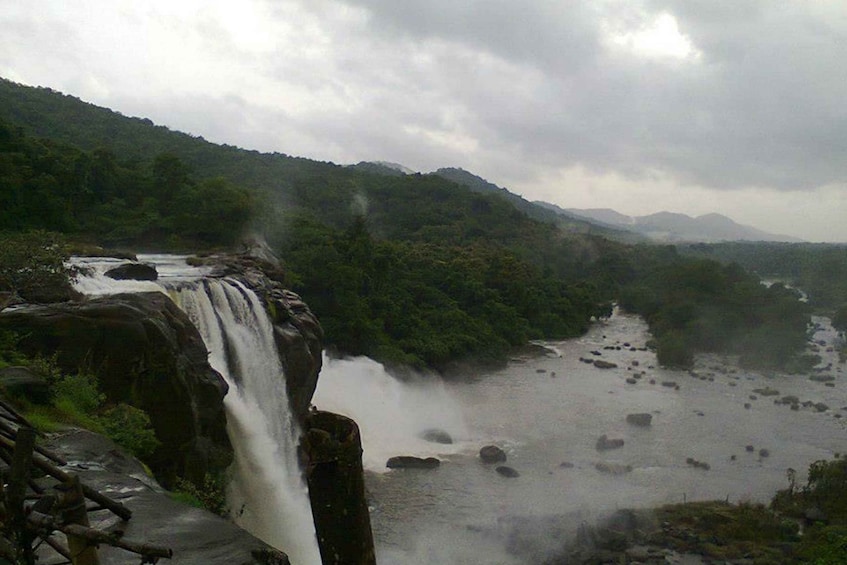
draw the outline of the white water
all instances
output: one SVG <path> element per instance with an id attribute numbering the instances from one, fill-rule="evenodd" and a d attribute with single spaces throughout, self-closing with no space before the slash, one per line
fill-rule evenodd
<path id="1" fill-rule="evenodd" d="M 368 471 L 379 473 L 387 471 L 385 464 L 388 457 L 411 454 L 421 457 L 442 456 L 460 451 L 467 447 L 468 432 L 460 406 L 438 379 L 423 379 L 413 382 L 400 382 L 388 373 L 382 365 L 366 357 L 334 359 L 324 355 L 318 387 L 312 401 L 320 409 L 345 415 L 357 421 L 364 444 L 363 465 Z M 448 445 L 429 442 L 421 438 L 422 432 L 433 429 L 443 430 L 451 436 L 455 443 Z"/>
<path id="2" fill-rule="evenodd" d="M 76 285 L 79 291 L 92 295 L 124 292 L 157 291 L 166 292 L 189 317 L 200 332 L 209 351 L 209 362 L 226 380 L 230 388 L 224 400 L 227 416 L 227 431 L 235 451 L 228 497 L 232 517 L 240 526 L 271 545 L 286 552 L 295 565 L 312 565 L 321 563 L 306 487 L 299 471 L 296 446 L 299 433 L 291 416 L 282 368 L 274 340 L 271 322 L 256 294 L 236 280 L 200 279 L 206 272 L 185 265 L 181 258 L 160 256 L 142 258 L 147 262 L 155 262 L 160 273 L 159 282 L 115 281 L 101 275 L 113 262 L 90 262 L 91 276 L 80 278 Z"/>

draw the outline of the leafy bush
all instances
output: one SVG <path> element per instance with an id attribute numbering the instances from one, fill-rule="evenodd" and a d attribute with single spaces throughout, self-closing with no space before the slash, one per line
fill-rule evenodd
<path id="1" fill-rule="evenodd" d="M 206 474 L 202 485 L 197 485 L 185 479 L 177 479 L 177 489 L 171 493 L 172 498 L 193 506 L 207 510 L 221 516 L 225 516 L 229 513 L 226 501 L 226 477 Z"/>
<path id="2" fill-rule="evenodd" d="M 98 418 L 106 434 L 119 445 L 129 450 L 136 456 L 142 459 L 150 456 L 160 444 L 151 425 L 150 417 L 142 410 L 126 404 L 122 403 L 105 411 Z"/>
<path id="3" fill-rule="evenodd" d="M 43 301 L 59 301 L 67 298 L 70 293 L 70 282 L 74 274 L 73 270 L 64 264 L 67 257 L 63 240 L 60 235 L 43 231 L 34 231 L 26 233 L 0 235 L 0 291 L 14 292 L 25 299 L 36 302 Z"/>

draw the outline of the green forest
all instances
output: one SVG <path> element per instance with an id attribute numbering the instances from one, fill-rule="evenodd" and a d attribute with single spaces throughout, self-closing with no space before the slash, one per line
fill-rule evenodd
<path id="1" fill-rule="evenodd" d="M 810 306 L 797 300 L 799 294 L 781 285 L 763 286 L 751 271 L 757 267 L 704 248 L 696 257 L 670 246 L 624 243 L 616 233 L 528 207 L 535 206 L 502 190 L 465 186 L 437 174 L 396 175 L 368 167 L 348 167 L 218 145 L 135 118 L 129 118 L 47 89 L 26 87 L 0 80 L 0 232 L 5 241 L 36 229 L 60 235 L 66 242 L 138 250 L 198 252 L 237 249 L 246 236 L 265 238 L 284 262 L 288 284 L 303 297 L 323 323 L 327 345 L 347 354 L 364 354 L 386 362 L 441 369 L 458 360 L 494 361 L 505 358 L 511 348 L 532 339 L 573 337 L 585 332 L 593 319 L 609 315 L 615 302 L 648 320 L 662 364 L 687 368 L 698 351 L 737 353 L 751 366 L 801 368 Z M 0 290 L 15 290 L 13 261 L 7 260 Z M 826 303 L 836 308 L 838 294 Z"/>

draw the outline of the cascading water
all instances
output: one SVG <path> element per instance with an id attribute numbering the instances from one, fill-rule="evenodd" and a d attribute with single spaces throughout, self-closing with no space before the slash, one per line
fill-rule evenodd
<path id="1" fill-rule="evenodd" d="M 159 283 L 140 283 L 129 281 L 113 281 L 104 277 L 92 276 L 78 281 L 77 288 L 91 294 L 128 291 L 155 290 L 166 292 L 189 317 L 198 329 L 209 351 L 209 362 L 226 380 L 230 388 L 224 400 L 227 413 L 227 430 L 236 454 L 228 494 L 228 501 L 233 519 L 242 527 L 266 542 L 288 553 L 292 563 L 308 565 L 321 563 L 306 487 L 300 474 L 297 455 L 298 431 L 290 411 L 282 368 L 273 335 L 273 327 L 262 304 L 254 292 L 234 279 L 188 279 L 177 275 L 171 280 L 162 277 Z"/>
<path id="2" fill-rule="evenodd" d="M 228 431 L 235 450 L 234 472 L 228 495 L 232 516 L 239 525 L 270 544 L 286 551 L 294 563 L 317 564 L 320 560 L 306 488 L 301 479 L 296 456 L 296 428 L 288 408 L 288 400 L 270 320 L 258 298 L 252 291 L 233 280 L 205 280 L 197 288 L 181 288 L 171 292 L 175 301 L 192 319 L 210 350 L 210 364 L 223 375 L 231 389 L 225 398 L 228 420 Z"/>

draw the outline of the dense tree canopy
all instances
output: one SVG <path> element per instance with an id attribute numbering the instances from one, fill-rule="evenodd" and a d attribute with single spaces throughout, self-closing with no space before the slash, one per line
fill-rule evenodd
<path id="1" fill-rule="evenodd" d="M 683 257 L 673 247 L 621 244 L 602 230 L 550 218 L 550 211 L 536 211 L 531 204 L 468 174 L 388 175 L 378 167 L 349 167 L 217 145 L 43 89 L 35 89 L 0 80 L 0 232 L 47 230 L 106 245 L 127 245 L 142 249 L 206 250 L 235 245 L 247 228 L 266 236 L 287 264 L 289 280 L 318 314 L 325 328 L 328 343 L 344 352 L 368 354 L 382 360 L 440 367 L 462 357 L 500 358 L 508 348 L 535 338 L 564 338 L 584 332 L 593 317 L 609 314 L 613 300 L 648 319 L 663 364 L 687 366 L 697 351 L 739 352 L 747 362 L 773 366 L 786 365 L 801 350 L 808 312 L 792 291 L 778 284 L 767 288 L 737 266 Z M 845 280 L 847 271 L 838 254 L 823 256 L 804 271 L 813 280 Z M 814 301 L 847 304 L 847 292 L 836 285 L 815 289 L 805 284 Z"/>

